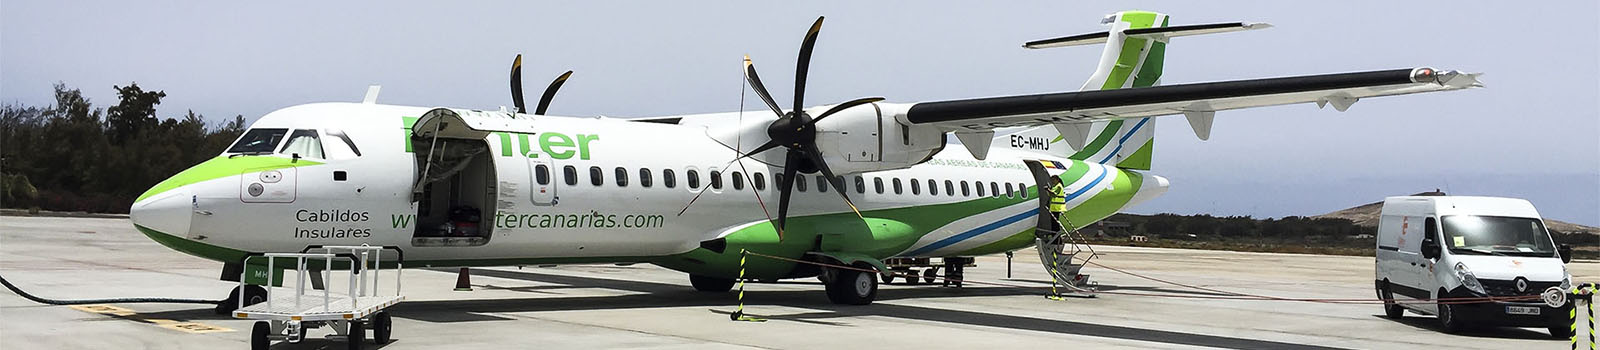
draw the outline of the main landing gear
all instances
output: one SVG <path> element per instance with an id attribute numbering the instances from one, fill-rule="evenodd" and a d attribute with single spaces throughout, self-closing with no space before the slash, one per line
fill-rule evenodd
<path id="1" fill-rule="evenodd" d="M 244 306 L 254 305 L 266 301 L 267 296 L 267 292 L 265 288 L 258 285 L 246 285 L 242 287 L 235 287 L 225 299 L 216 305 L 214 312 L 218 315 L 225 315 L 229 314 L 239 307 L 241 294 L 241 288 L 243 289 Z"/>
<path id="2" fill-rule="evenodd" d="M 866 272 L 853 269 L 829 268 L 823 272 L 829 276 L 824 278 L 827 295 L 830 301 L 836 304 L 859 305 L 868 305 L 875 300 L 878 289 L 878 280 L 873 272 Z M 852 265 L 859 270 L 874 271 L 874 267 L 864 264 Z"/>

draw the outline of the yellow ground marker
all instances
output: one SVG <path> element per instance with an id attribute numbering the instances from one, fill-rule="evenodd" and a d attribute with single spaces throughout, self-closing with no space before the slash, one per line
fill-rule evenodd
<path id="1" fill-rule="evenodd" d="M 163 319 L 149 319 L 141 317 L 134 310 L 108 305 L 97 304 L 93 305 L 79 305 L 71 306 L 72 309 L 142 322 L 173 330 L 196 334 L 227 332 L 232 332 L 236 330 L 201 323 Z"/>

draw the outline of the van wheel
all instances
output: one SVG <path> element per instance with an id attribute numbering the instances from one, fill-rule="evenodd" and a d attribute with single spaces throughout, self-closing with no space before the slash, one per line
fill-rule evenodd
<path id="1" fill-rule="evenodd" d="M 1464 324 L 1456 314 L 1455 305 L 1440 303 L 1437 306 L 1438 311 L 1437 316 L 1441 327 L 1444 332 L 1453 334 L 1458 333 L 1464 329 Z"/>
<path id="2" fill-rule="evenodd" d="M 1570 339 L 1574 334 L 1571 325 L 1562 324 L 1560 325 L 1552 325 L 1547 328 L 1553 339 Z"/>
<path id="3" fill-rule="evenodd" d="M 1404 313 L 1404 308 L 1395 301 L 1393 294 L 1389 289 L 1388 283 L 1386 281 L 1383 286 L 1378 291 L 1380 299 L 1384 300 L 1383 308 L 1387 318 L 1396 319 L 1402 318 Z"/>

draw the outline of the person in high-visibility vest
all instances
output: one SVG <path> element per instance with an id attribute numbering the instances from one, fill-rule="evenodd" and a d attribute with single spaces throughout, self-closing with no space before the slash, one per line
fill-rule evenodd
<path id="1" fill-rule="evenodd" d="M 1049 189 L 1051 196 L 1048 208 L 1052 215 L 1051 225 L 1053 230 L 1061 233 L 1062 229 L 1060 219 L 1061 215 L 1066 211 L 1066 200 L 1063 185 L 1061 178 L 1052 176 L 1051 179 L 1052 187 Z"/>

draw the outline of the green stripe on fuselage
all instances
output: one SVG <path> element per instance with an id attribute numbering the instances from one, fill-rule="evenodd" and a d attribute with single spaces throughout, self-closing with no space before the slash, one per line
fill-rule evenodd
<path id="1" fill-rule="evenodd" d="M 261 171 L 301 166 L 318 165 L 323 163 L 302 159 L 295 159 L 264 155 L 260 156 L 243 155 L 242 156 L 218 156 L 189 168 L 157 184 L 136 198 L 136 203 L 152 196 L 186 185 L 224 177 L 238 175 L 246 171 Z"/>

